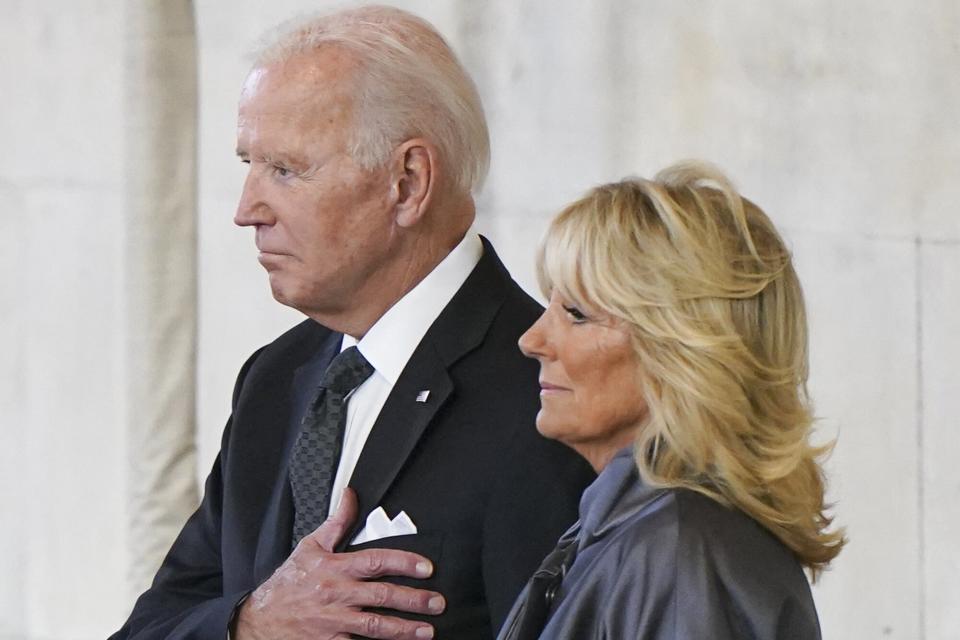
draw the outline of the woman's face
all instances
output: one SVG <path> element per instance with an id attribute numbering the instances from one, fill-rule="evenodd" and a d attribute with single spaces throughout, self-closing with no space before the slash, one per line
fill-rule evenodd
<path id="1" fill-rule="evenodd" d="M 577 451 L 599 472 L 617 451 L 632 443 L 647 409 L 641 388 L 639 360 L 633 348 L 627 327 L 620 321 L 594 309 L 577 308 L 553 292 L 547 308 L 539 319 L 518 341 L 523 354 L 540 362 L 541 409 L 537 417 L 537 430 L 546 437 L 560 441 Z"/>

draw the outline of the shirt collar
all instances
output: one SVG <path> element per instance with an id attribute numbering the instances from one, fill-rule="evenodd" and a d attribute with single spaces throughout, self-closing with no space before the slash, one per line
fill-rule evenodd
<path id="1" fill-rule="evenodd" d="M 359 342 L 351 336 L 344 335 L 341 350 L 355 345 L 376 371 L 394 385 L 410 358 L 429 328 L 466 280 L 482 256 L 483 247 L 478 235 L 471 229 L 452 251 L 416 286 L 392 306 L 367 332 Z"/>

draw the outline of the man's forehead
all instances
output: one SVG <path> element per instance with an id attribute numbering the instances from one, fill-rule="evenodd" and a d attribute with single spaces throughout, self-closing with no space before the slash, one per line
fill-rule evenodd
<path id="1" fill-rule="evenodd" d="M 251 72 L 240 98 L 238 113 L 238 128 L 243 128 L 255 122 L 263 123 L 268 122 L 275 126 L 290 126 L 300 128 L 323 129 L 345 125 L 352 113 L 354 101 L 349 78 L 329 74 L 330 69 L 294 61 L 296 68 L 287 64 L 262 67 Z"/>
<path id="2" fill-rule="evenodd" d="M 282 152 L 302 156 L 307 147 L 343 144 L 341 138 L 352 120 L 353 102 L 351 76 L 343 71 L 351 64 L 340 55 L 312 53 L 296 56 L 286 61 L 271 63 L 253 69 L 245 82 L 239 104 L 237 126 L 238 154 L 244 157 L 248 155 L 278 157 Z"/>
<path id="3" fill-rule="evenodd" d="M 285 60 L 270 62 L 254 67 L 248 75 L 243 85 L 242 96 L 261 89 L 271 89 L 282 88 L 289 93 L 300 91 L 305 94 L 312 94 L 321 88 L 327 91 L 343 90 L 350 85 L 352 79 L 360 70 L 360 65 L 353 54 L 339 46 L 326 45 L 304 52 L 297 53 Z"/>

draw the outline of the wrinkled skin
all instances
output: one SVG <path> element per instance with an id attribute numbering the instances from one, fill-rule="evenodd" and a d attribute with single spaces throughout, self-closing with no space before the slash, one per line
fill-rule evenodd
<path id="1" fill-rule="evenodd" d="M 364 608 L 378 607 L 420 614 L 440 614 L 446 605 L 440 593 L 366 580 L 386 576 L 429 577 L 434 569 L 429 560 L 414 553 L 384 549 L 372 549 L 349 553 L 335 553 L 333 549 L 357 518 L 356 494 L 347 488 L 335 514 L 311 534 L 303 538 L 291 555 L 239 608 L 231 633 L 233 640 L 344 640 L 355 634 L 385 640 L 413 640 L 433 637 L 433 627 L 428 624 L 363 611 Z"/>

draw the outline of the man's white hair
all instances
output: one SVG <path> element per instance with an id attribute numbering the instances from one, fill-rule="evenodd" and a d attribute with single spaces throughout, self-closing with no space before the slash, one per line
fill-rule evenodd
<path id="1" fill-rule="evenodd" d="M 476 192 L 482 184 L 489 167 L 489 135 L 481 100 L 473 82 L 447 43 L 430 23 L 403 10 L 384 6 L 365 6 L 341 11 L 297 18 L 282 24 L 264 38 L 254 54 L 254 67 L 284 62 L 299 54 L 327 45 L 342 47 L 354 55 L 362 70 L 353 80 L 354 110 L 349 152 L 361 166 L 371 169 L 382 165 L 397 144 L 414 137 L 424 137 L 437 146 L 443 162 L 457 186 L 465 192 Z"/>

